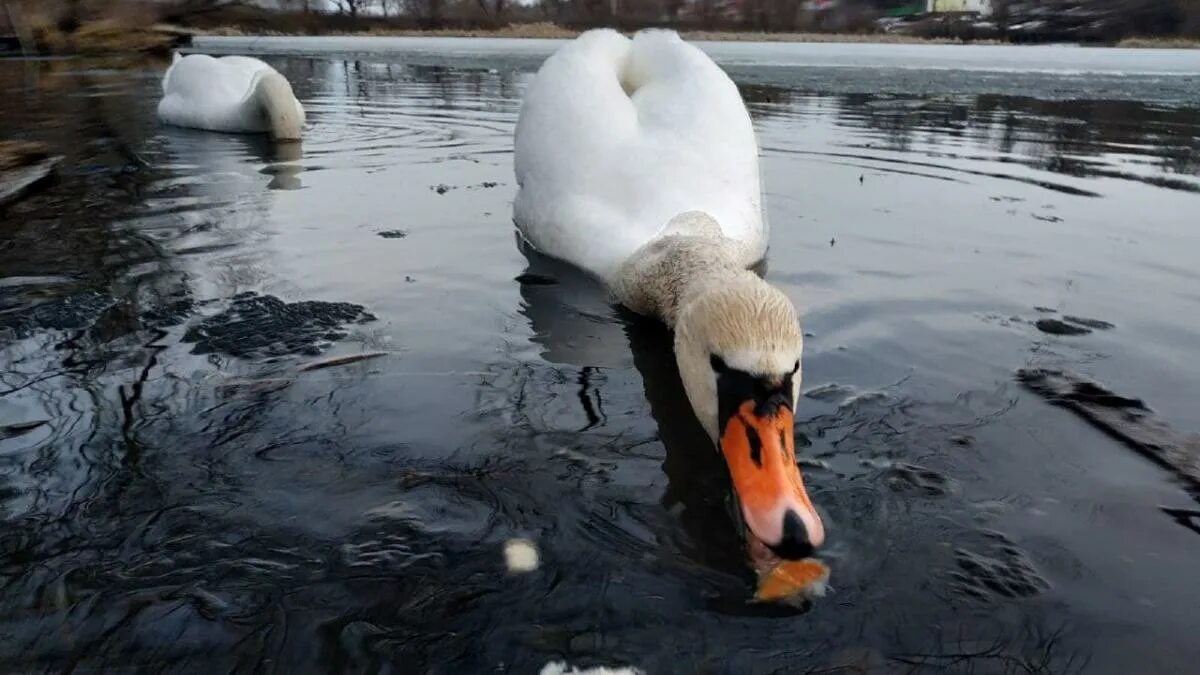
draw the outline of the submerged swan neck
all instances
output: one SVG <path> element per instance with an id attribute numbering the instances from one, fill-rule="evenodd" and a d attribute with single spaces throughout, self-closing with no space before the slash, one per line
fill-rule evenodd
<path id="1" fill-rule="evenodd" d="M 620 302 L 633 311 L 658 318 L 674 330 L 682 310 L 693 301 L 712 291 L 734 287 L 756 288 L 767 284 L 747 267 L 747 260 L 741 244 L 732 240 L 706 235 L 677 234 L 665 236 L 639 249 L 619 270 L 613 288 Z"/>
<path id="2" fill-rule="evenodd" d="M 291 86 L 281 74 L 269 71 L 259 79 L 255 91 L 256 98 L 264 111 L 271 136 L 277 140 L 300 140 L 303 121 L 298 112 Z"/>

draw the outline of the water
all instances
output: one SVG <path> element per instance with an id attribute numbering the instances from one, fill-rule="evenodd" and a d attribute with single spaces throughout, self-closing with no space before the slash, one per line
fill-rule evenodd
<path id="1" fill-rule="evenodd" d="M 163 63 L 116 67 L 70 61 L 0 61 L 0 135 L 44 139 L 66 156 L 58 184 L 5 212 L 0 237 L 0 672 L 536 672 L 547 662 L 638 666 L 649 672 L 1188 672 L 1195 661 L 1200 536 L 1159 509 L 1198 506 L 1175 477 L 1016 383 L 1021 367 L 1065 368 L 1145 401 L 1181 435 L 1200 429 L 1195 211 L 1200 205 L 1200 55 L 1194 52 L 1011 48 L 707 45 L 741 83 L 759 133 L 772 234 L 767 276 L 801 306 L 808 338 L 797 430 L 811 494 L 826 516 L 834 593 L 801 612 L 749 605 L 752 586 L 727 509 L 727 480 L 683 398 L 665 330 L 614 308 L 597 286 L 555 263 L 521 254 L 512 232 L 511 136 L 523 87 L 553 42 L 340 39 L 201 43 L 202 49 L 263 52 L 290 77 L 311 118 L 301 154 L 280 153 L 257 140 L 159 128 L 153 117 Z M 219 323 L 239 293 L 252 303 L 353 302 L 377 319 L 304 332 L 322 317 L 363 318 L 347 305 L 290 305 L 222 352 L 184 338 L 208 317 Z M 501 547 L 512 536 L 536 541 L 543 565 L 529 576 L 507 575 Z M 1079 337 L 1045 334 L 1035 321 L 1069 314 L 1114 324 Z M 387 357 L 298 373 L 329 342 L 325 357 L 386 350 Z"/>

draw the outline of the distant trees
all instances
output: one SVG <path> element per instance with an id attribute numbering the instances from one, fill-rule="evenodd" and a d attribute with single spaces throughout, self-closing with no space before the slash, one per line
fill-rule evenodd
<path id="1" fill-rule="evenodd" d="M 427 28 L 497 26 L 515 22 L 547 21 L 574 28 L 608 25 L 629 29 L 645 26 L 675 26 L 683 29 L 778 31 L 876 31 L 876 20 L 887 12 L 913 5 L 924 6 L 924 0 L 837 0 L 815 3 L 804 0 L 55 0 L 61 4 L 83 5 L 147 3 L 160 8 L 159 16 L 176 21 L 188 16 L 228 17 L 273 8 L 307 16 L 294 21 L 308 32 L 318 32 L 336 24 L 339 29 L 352 29 L 365 23 Z M 1186 35 L 1200 38 L 1200 0 L 993 0 L 992 35 L 1006 35 L 1013 40 L 1075 39 L 1112 41 L 1131 36 Z M 951 38 L 959 27 L 975 24 L 974 19 L 961 18 L 943 22 L 927 21 L 931 29 L 946 30 Z M 49 0 L 7 0 L 18 3 L 41 3 Z M 921 29 L 905 24 L 911 32 L 922 34 Z"/>
<path id="2" fill-rule="evenodd" d="M 481 11 L 489 18 L 493 20 L 497 20 L 503 17 L 506 6 L 505 0 L 476 0 Z"/>
<path id="3" fill-rule="evenodd" d="M 398 15 L 403 11 L 403 0 L 379 0 L 380 10 L 383 16 L 386 18 Z"/>
<path id="4" fill-rule="evenodd" d="M 347 14 L 353 18 L 357 18 L 361 12 L 369 6 L 374 4 L 374 0 L 332 0 L 340 13 Z"/>
<path id="5" fill-rule="evenodd" d="M 423 26 L 430 27 L 435 27 L 441 24 L 445 13 L 445 0 L 402 0 L 403 11 Z"/>
<path id="6" fill-rule="evenodd" d="M 307 13 L 312 12 L 315 0 L 277 0 L 280 8 L 286 11 L 297 11 Z"/>

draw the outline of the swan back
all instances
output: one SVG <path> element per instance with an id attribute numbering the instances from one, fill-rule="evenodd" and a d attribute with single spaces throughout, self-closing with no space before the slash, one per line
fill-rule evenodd
<path id="1" fill-rule="evenodd" d="M 239 56 L 216 58 L 200 53 L 181 57 L 177 55 L 163 79 L 163 97 L 158 108 L 159 118 L 168 124 L 217 131 L 240 133 L 272 132 L 272 118 L 285 117 L 296 122 L 296 135 L 305 118 L 303 107 L 296 99 L 287 80 L 273 68 L 259 59 Z"/>
<path id="2" fill-rule="evenodd" d="M 514 205 L 515 221 L 528 242 L 542 252 L 583 268 L 612 283 L 621 264 L 643 245 L 665 235 L 672 218 L 686 211 L 701 211 L 717 221 L 721 236 L 744 244 L 754 258 L 765 253 L 766 231 L 762 218 L 758 152 L 751 121 L 734 83 L 708 56 L 670 31 L 642 31 L 631 40 L 609 29 L 587 32 L 547 59 L 527 89 L 516 132 L 515 167 L 519 189 Z"/>

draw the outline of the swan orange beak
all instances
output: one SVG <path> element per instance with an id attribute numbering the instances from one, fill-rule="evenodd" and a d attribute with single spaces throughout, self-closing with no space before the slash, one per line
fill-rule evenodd
<path id="1" fill-rule="evenodd" d="M 750 532 L 749 550 L 757 562 L 771 554 L 787 559 L 808 558 L 824 541 L 824 530 L 822 522 L 807 494 L 796 461 L 794 443 L 794 413 L 786 406 L 776 406 L 767 417 L 758 415 L 753 401 L 746 401 L 740 405 L 724 426 L 720 443 L 740 506 L 741 513 Z"/>

